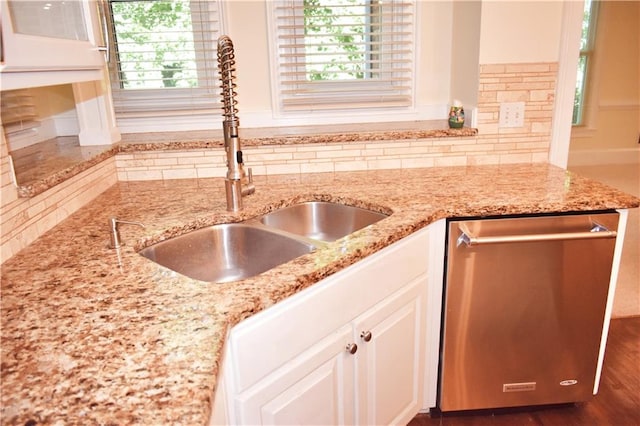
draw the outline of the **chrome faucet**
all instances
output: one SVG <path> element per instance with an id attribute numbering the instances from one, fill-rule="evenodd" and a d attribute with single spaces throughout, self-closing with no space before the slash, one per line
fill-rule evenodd
<path id="1" fill-rule="evenodd" d="M 237 211 L 242 209 L 242 197 L 254 193 L 255 189 L 251 169 L 248 169 L 248 176 L 244 173 L 242 151 L 238 133 L 239 125 L 235 96 L 235 55 L 232 41 L 228 36 L 224 35 L 218 38 L 217 49 L 217 58 L 221 84 L 223 104 L 223 127 L 225 148 L 227 159 L 227 172 L 225 180 L 227 211 Z"/>

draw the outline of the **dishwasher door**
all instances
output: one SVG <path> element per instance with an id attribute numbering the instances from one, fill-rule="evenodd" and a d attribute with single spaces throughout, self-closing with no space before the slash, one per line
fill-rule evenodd
<path id="1" fill-rule="evenodd" d="M 441 411 L 449 411 L 574 402 L 587 400 L 593 393 L 612 265 L 619 213 L 532 217 L 505 218 L 449 222 L 439 390 L 439 407 Z"/>

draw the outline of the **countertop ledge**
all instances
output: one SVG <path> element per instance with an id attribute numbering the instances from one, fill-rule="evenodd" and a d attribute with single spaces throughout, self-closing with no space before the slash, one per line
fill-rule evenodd
<path id="1" fill-rule="evenodd" d="M 455 137 L 468 137 L 477 135 L 477 129 L 465 127 L 460 129 L 446 128 L 446 121 L 413 122 L 410 126 L 396 130 L 388 130 L 392 126 L 388 123 L 374 123 L 368 126 L 345 126 L 339 130 L 330 131 L 323 127 L 270 128 L 256 129 L 241 129 L 242 146 L 253 146 L 310 144 L 327 143 L 337 143 Z M 145 133 L 137 134 L 125 134 L 120 142 L 110 145 L 92 147 L 91 156 L 84 155 L 81 160 L 60 170 L 37 173 L 40 178 L 18 185 L 18 196 L 22 198 L 33 197 L 55 186 L 119 153 L 129 153 L 151 151 L 193 150 L 200 149 L 222 148 L 224 144 L 223 137 L 211 138 L 212 130 L 192 132 Z"/>
<path id="2" fill-rule="evenodd" d="M 241 320 L 263 310 L 437 220 L 448 217 L 588 211 L 639 207 L 638 198 L 556 167 L 544 164 L 529 164 L 272 176 L 256 178 L 256 193 L 244 199 L 245 209 L 238 213 L 226 212 L 223 179 L 212 179 L 118 183 L 2 265 L 1 419 L 3 424 L 175 424 L 204 425 L 208 422 L 227 331 Z M 138 255 L 139 247 L 211 224 L 241 221 L 283 206 L 309 200 L 326 200 L 393 212 L 388 218 L 322 248 L 252 278 L 225 284 L 205 283 L 176 274 Z M 146 223 L 146 229 L 124 225 L 120 231 L 125 245 L 119 250 L 108 249 L 108 221 L 111 216 Z"/>

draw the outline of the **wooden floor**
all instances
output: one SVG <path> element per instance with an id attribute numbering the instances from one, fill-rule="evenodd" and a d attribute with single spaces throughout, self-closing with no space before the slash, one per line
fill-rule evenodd
<path id="1" fill-rule="evenodd" d="M 606 425 L 617 426 L 640 426 L 640 317 L 612 319 L 599 391 L 590 401 L 582 403 L 534 408 L 485 411 L 479 411 L 471 413 L 445 413 L 439 418 L 424 414 L 419 414 L 408 424 L 412 426 L 432 426 L 436 425 L 451 426 L 518 426 L 522 425 L 533 426 L 602 426 Z"/>

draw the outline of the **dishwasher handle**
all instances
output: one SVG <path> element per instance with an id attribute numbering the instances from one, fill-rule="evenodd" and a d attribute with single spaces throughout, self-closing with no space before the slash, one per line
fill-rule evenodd
<path id="1" fill-rule="evenodd" d="M 554 233 L 525 235 L 484 236 L 480 237 L 472 235 L 469 231 L 465 223 L 459 223 L 458 226 L 462 234 L 457 238 L 457 246 L 464 244 L 468 246 L 499 243 L 535 242 L 544 241 L 590 239 L 615 238 L 617 235 L 617 231 L 611 231 L 602 225 L 596 224 L 590 231 L 580 232 Z"/>

